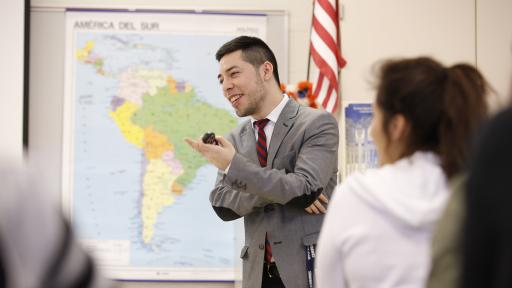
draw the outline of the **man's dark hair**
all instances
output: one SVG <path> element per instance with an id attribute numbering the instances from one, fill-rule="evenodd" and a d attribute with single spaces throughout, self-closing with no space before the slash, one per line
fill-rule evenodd
<path id="1" fill-rule="evenodd" d="M 221 46 L 216 53 L 216 60 L 219 61 L 227 54 L 229 54 L 239 50 L 241 50 L 242 54 L 242 59 L 257 68 L 262 65 L 265 61 L 269 61 L 273 66 L 273 75 L 279 86 L 281 82 L 279 79 L 277 62 L 274 54 L 267 44 L 263 41 L 256 37 L 244 36 L 240 36 L 233 39 Z"/>

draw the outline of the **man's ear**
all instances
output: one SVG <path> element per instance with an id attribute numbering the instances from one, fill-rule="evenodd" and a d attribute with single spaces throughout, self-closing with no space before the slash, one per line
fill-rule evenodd
<path id="1" fill-rule="evenodd" d="M 264 80 L 268 80 L 272 78 L 273 76 L 273 69 L 274 69 L 273 65 L 269 61 L 265 61 L 261 66 L 260 71 L 261 75 Z"/>
<path id="2" fill-rule="evenodd" d="M 395 114 L 392 118 L 390 122 L 389 130 L 390 134 L 390 137 L 392 141 L 401 141 L 406 140 L 409 135 L 410 126 L 408 121 L 407 120 L 404 115 L 400 114 Z"/>

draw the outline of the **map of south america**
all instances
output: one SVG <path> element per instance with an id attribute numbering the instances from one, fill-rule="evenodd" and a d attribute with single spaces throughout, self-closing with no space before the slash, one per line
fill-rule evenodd
<path id="1" fill-rule="evenodd" d="M 237 117 L 231 103 L 225 99 L 218 80 L 219 64 L 214 54 L 223 44 L 240 35 L 254 36 L 266 40 L 269 20 L 267 14 L 205 13 L 194 11 L 117 11 L 76 8 L 65 11 L 65 50 L 62 152 L 62 189 L 64 209 L 69 212 L 71 222 L 78 238 L 108 277 L 124 280 L 150 281 L 235 281 L 239 276 L 240 260 L 239 255 L 244 235 L 242 219 L 224 222 L 213 210 L 209 198 L 220 172 L 185 143 L 186 138 L 199 139 L 208 131 L 224 137 L 245 119 Z M 286 47 L 284 38 L 277 41 Z M 48 67 L 48 73 L 53 73 L 52 67 Z"/>
<path id="2" fill-rule="evenodd" d="M 214 131 L 219 135 L 226 134 L 238 124 L 236 118 L 226 110 L 214 107 L 198 98 L 194 89 L 188 82 L 175 80 L 172 75 L 160 70 L 150 69 L 137 65 L 126 69 L 117 74 L 109 72 L 103 65 L 105 57 L 95 51 L 95 41 L 89 41 L 76 51 L 76 60 L 92 66 L 100 76 L 113 78 L 119 82 L 116 94 L 111 97 L 109 110 L 105 111 L 116 125 L 126 141 L 141 150 L 144 156 L 142 171 L 140 214 L 142 224 L 141 237 L 144 243 L 149 245 L 155 233 L 155 224 L 164 208 L 173 205 L 177 197 L 184 193 L 184 189 L 196 176 L 197 170 L 207 162 L 191 150 L 183 140 L 188 137 L 197 139 L 205 132 Z"/>

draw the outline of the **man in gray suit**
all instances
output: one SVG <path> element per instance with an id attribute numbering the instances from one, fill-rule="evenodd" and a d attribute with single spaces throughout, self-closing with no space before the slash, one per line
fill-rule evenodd
<path id="1" fill-rule="evenodd" d="M 227 222 L 244 216 L 245 236 L 245 245 L 241 252 L 243 263 L 243 288 L 276 287 L 303 288 L 312 287 L 314 249 L 321 226 L 327 201 L 336 183 L 338 144 L 339 139 L 337 120 L 327 112 L 302 106 L 281 93 L 276 59 L 270 48 L 261 40 L 255 37 L 241 36 L 224 44 L 215 54 L 220 66 L 218 78 L 226 98 L 230 101 L 238 116 L 250 118 L 239 126 L 226 137 L 216 137 L 218 146 L 188 139 L 188 143 L 219 169 L 216 185 L 210 195 L 211 205 L 220 218 Z"/>

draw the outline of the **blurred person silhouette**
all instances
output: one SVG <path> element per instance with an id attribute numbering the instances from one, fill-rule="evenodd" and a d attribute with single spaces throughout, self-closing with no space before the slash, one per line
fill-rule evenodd
<path id="1" fill-rule="evenodd" d="M 466 166 L 467 142 L 487 115 L 486 95 L 489 87 L 480 73 L 472 66 L 462 63 L 447 68 L 431 58 L 417 58 L 385 61 L 380 66 L 371 135 L 376 145 L 381 167 L 364 172 L 352 174 L 336 189 L 321 230 L 316 261 L 316 280 L 319 288 L 341 287 L 424 287 L 430 266 L 431 237 L 434 226 L 444 208 L 449 195 L 449 179 L 457 174 Z"/>
<path id="2" fill-rule="evenodd" d="M 113 287 L 110 282 L 102 278 L 92 260 L 78 243 L 68 223 L 61 214 L 58 208 L 49 196 L 42 193 L 40 187 L 31 180 L 30 173 L 24 166 L 5 157 L 0 155 L 0 182 L 2 186 L 0 196 L 0 287 L 13 288 L 60 288 L 83 287 Z"/>
<path id="3" fill-rule="evenodd" d="M 496 241 L 486 243 L 494 247 L 500 243 L 504 234 L 511 233 L 502 222 L 504 220 L 486 214 L 490 213 L 496 213 L 495 209 L 506 209 L 501 212 L 507 211 L 510 200 L 506 193 L 508 189 L 505 182 L 506 176 L 506 161 L 512 157 L 505 148 L 510 147 L 510 135 L 512 109 L 509 104 L 508 110 L 504 111 L 487 123 L 473 142 L 477 142 L 470 156 L 472 164 L 470 170 L 470 180 L 468 184 L 468 171 L 463 172 L 451 182 L 452 193 L 445 210 L 437 224 L 432 243 L 432 265 L 428 281 L 427 288 L 448 287 L 510 287 L 512 283 L 508 274 L 510 268 L 511 254 L 503 253 L 508 247 L 497 248 L 501 253 L 491 253 L 486 249 L 482 249 L 484 241 Z M 495 286 L 497 277 L 507 279 L 504 286 Z M 481 205 L 486 202 L 496 201 L 497 206 Z M 506 262 L 508 257 L 508 268 L 500 266 Z M 485 181 L 497 181 L 488 185 Z M 507 271 L 501 276 L 499 271 Z M 468 202 L 468 194 L 472 195 Z M 492 96 L 497 96 L 495 90 Z M 462 284 L 463 273 L 465 280 Z M 510 90 L 512 93 L 512 80 Z M 495 226 L 490 228 L 487 224 Z M 495 99 L 498 104 L 500 99 Z"/>
<path id="4" fill-rule="evenodd" d="M 511 176 L 510 163 L 512 163 L 512 107 L 500 113 L 485 126 L 477 143 L 473 161 L 468 175 L 465 208 L 466 212 L 462 233 L 462 260 L 461 287 L 487 287 L 491 288 L 512 287 L 512 187 L 509 181 Z"/>
<path id="5" fill-rule="evenodd" d="M 460 270 L 462 248 L 461 243 L 462 224 L 465 216 L 465 204 L 466 192 L 465 188 L 467 179 L 467 170 L 454 177 L 450 182 L 450 189 L 451 195 L 441 216 L 437 223 L 432 238 L 431 266 L 426 288 L 451 287 L 459 287 L 460 279 Z"/>

